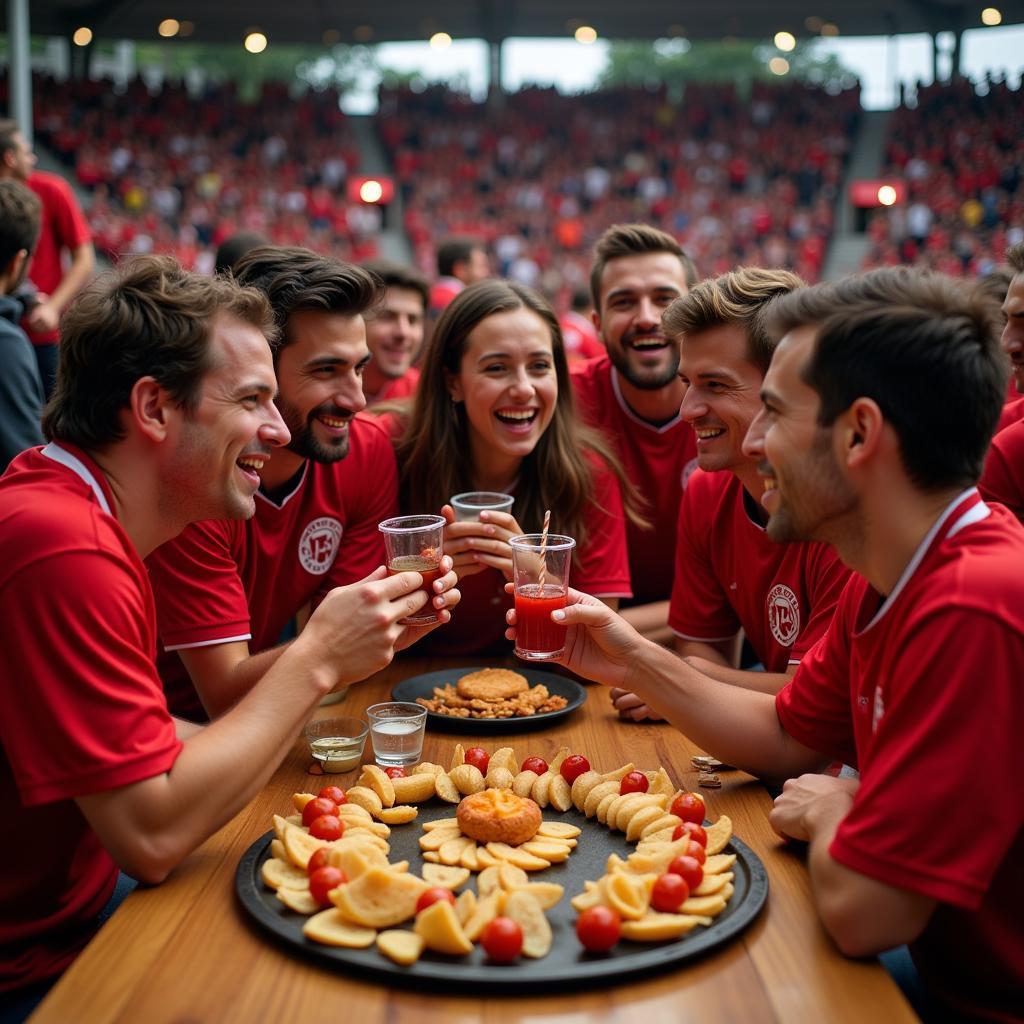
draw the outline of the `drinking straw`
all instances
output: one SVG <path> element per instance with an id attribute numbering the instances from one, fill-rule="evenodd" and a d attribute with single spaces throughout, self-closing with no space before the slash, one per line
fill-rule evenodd
<path id="1" fill-rule="evenodd" d="M 543 597 L 546 578 L 546 546 L 551 514 L 550 510 L 546 510 L 544 516 L 540 547 L 540 554 L 541 564 L 539 574 L 539 596 Z"/>

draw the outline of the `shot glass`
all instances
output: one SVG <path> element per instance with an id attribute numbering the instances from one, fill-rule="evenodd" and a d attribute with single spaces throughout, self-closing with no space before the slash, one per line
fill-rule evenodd
<path id="1" fill-rule="evenodd" d="M 456 521 L 477 521 L 482 511 L 493 511 L 510 512 L 514 502 L 514 497 L 500 492 L 476 491 L 460 493 L 451 497 L 450 503 L 455 513 Z"/>
<path id="2" fill-rule="evenodd" d="M 405 571 L 416 571 L 423 575 L 422 589 L 428 594 L 428 603 L 417 613 L 399 620 L 403 624 L 422 624 L 437 621 L 437 614 L 432 605 L 432 598 L 436 595 L 431 584 L 442 575 L 440 565 L 443 552 L 443 532 L 446 521 L 441 515 L 412 515 L 392 518 L 380 523 L 378 528 L 384 534 L 388 572 L 393 575 Z"/>
<path id="3" fill-rule="evenodd" d="M 564 652 L 566 627 L 552 621 L 550 613 L 566 605 L 571 559 L 576 540 L 566 536 L 548 534 L 542 555 L 542 534 L 530 534 L 511 538 L 514 580 L 514 595 L 517 620 L 515 654 L 524 660 L 539 661 L 556 659 Z"/>
<path id="4" fill-rule="evenodd" d="M 418 763 L 421 758 L 426 719 L 426 708 L 416 703 L 402 702 L 386 702 L 370 706 L 366 712 L 370 727 L 370 735 L 375 759 L 378 765 L 385 767 L 409 767 Z"/>
<path id="5" fill-rule="evenodd" d="M 355 770 L 360 766 L 368 730 L 367 722 L 353 717 L 337 717 L 310 721 L 304 729 L 304 735 L 309 745 L 310 753 L 326 773 L 343 773 Z"/>

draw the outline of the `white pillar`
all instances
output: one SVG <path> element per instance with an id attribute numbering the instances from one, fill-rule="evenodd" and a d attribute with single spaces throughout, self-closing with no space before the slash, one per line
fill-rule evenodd
<path id="1" fill-rule="evenodd" d="M 18 122 L 27 143 L 31 147 L 33 140 L 31 73 L 29 21 L 29 0 L 8 0 L 8 36 L 10 56 L 10 114 Z"/>

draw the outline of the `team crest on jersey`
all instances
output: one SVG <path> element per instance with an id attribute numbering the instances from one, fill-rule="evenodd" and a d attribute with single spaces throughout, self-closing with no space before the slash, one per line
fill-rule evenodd
<path id="1" fill-rule="evenodd" d="M 783 647 L 791 647 L 797 637 L 800 629 L 800 609 L 797 597 L 789 587 L 779 583 L 770 590 L 767 600 L 767 610 L 770 629 L 776 641 Z"/>
<path id="2" fill-rule="evenodd" d="M 315 575 L 324 574 L 331 568 L 338 554 L 343 528 L 339 521 L 331 517 L 321 517 L 310 522 L 303 531 L 298 545 L 298 556 L 301 564 L 306 571 Z"/>
<path id="3" fill-rule="evenodd" d="M 692 475 L 699 465 L 698 459 L 694 457 L 685 464 L 682 470 L 680 480 L 681 488 L 684 492 Z"/>

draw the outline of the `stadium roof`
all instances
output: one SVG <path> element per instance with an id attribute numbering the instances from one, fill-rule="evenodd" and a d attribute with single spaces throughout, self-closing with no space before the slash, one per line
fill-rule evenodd
<path id="1" fill-rule="evenodd" d="M 32 35 L 69 35 L 80 26 L 89 26 L 97 39 L 158 40 L 157 25 L 168 17 L 192 24 L 191 40 L 205 42 L 239 42 L 247 31 L 259 28 L 272 43 L 377 42 L 424 39 L 441 30 L 455 38 L 566 37 L 582 24 L 593 26 L 602 37 L 612 39 L 650 39 L 682 34 L 691 39 L 732 37 L 769 38 L 784 28 L 800 38 L 818 35 L 823 24 L 833 24 L 843 36 L 878 35 L 977 28 L 983 3 L 967 4 L 960 0 L 736 0 L 546 0 L 246 0 L 242 3 L 207 0 L 30 0 Z M 1001 12 L 1003 24 L 1024 23 L 1024 0 L 985 0 Z M 6 32 L 8 3 L 0 8 L 0 27 Z"/>

